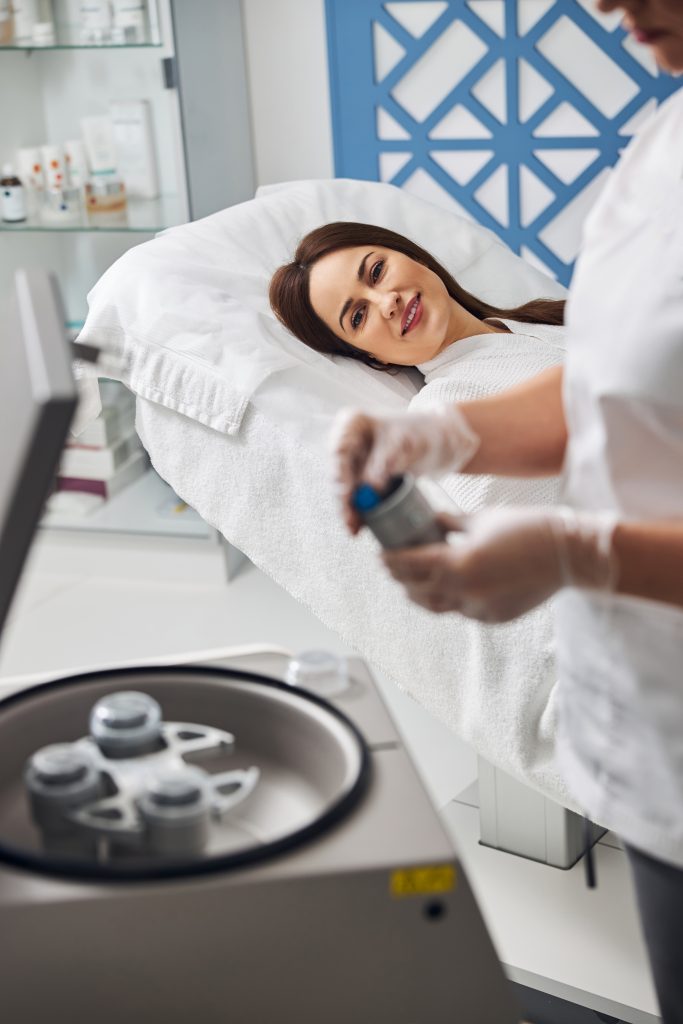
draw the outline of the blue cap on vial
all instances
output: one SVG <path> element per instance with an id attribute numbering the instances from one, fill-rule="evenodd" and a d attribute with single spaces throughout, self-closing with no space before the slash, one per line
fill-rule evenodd
<path id="1" fill-rule="evenodd" d="M 354 508 L 361 513 L 370 511 L 379 505 L 382 499 L 381 495 L 375 488 L 368 484 L 362 482 L 355 490 L 352 497 L 352 503 Z"/>

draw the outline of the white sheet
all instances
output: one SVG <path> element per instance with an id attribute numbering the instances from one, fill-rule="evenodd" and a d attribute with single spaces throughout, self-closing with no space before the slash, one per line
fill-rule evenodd
<path id="1" fill-rule="evenodd" d="M 380 565 L 375 541 L 367 532 L 352 540 L 343 529 L 328 478 L 329 464 L 316 447 L 300 444 L 252 405 L 246 413 L 238 437 L 228 437 L 142 398 L 137 404 L 137 427 L 158 472 L 205 518 L 261 568 L 363 656 L 490 761 L 546 795 L 573 806 L 553 763 L 555 726 L 553 631 L 549 605 L 538 609 L 515 622 L 500 626 L 485 626 L 457 616 L 436 616 L 410 603 Z M 448 495 L 433 482 L 427 487 L 433 503 L 448 508 Z M 446 478 L 445 485 L 459 504 L 467 503 Z M 493 478 L 480 478 L 479 485 L 485 492 Z M 268 637 L 267 610 L 263 611 L 263 634 Z M 451 476 L 451 482 L 466 481 L 462 476 Z"/>
<path id="2" fill-rule="evenodd" d="M 267 288 L 272 269 L 291 256 L 298 238 L 317 224 L 343 219 L 369 221 L 401 231 L 435 253 L 469 290 L 496 304 L 517 304 L 539 295 L 560 296 L 564 290 L 508 251 L 489 231 L 389 186 L 365 181 L 293 182 L 245 204 L 171 231 L 126 253 L 99 282 L 89 297 L 91 310 L 80 340 L 105 343 L 124 359 L 123 381 L 137 394 L 137 427 L 157 471 L 210 523 L 359 652 L 494 763 L 547 794 L 567 803 L 567 795 L 553 764 L 554 713 L 552 638 L 546 609 L 510 625 L 489 627 L 452 616 L 437 617 L 409 603 L 380 565 L 372 537 L 349 538 L 343 530 L 328 479 L 327 434 L 333 416 L 343 405 L 403 409 L 416 389 L 414 376 L 387 377 L 359 364 L 316 354 L 288 335 L 267 310 Z M 439 502 L 447 503 L 445 492 L 437 489 Z"/>

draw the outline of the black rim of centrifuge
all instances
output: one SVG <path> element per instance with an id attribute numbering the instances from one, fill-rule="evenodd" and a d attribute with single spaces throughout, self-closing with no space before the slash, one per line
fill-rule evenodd
<path id="1" fill-rule="evenodd" d="M 331 703 L 306 690 L 287 684 L 265 674 L 238 669 L 195 666 L 168 666 L 160 665 L 107 670 L 73 675 L 30 687 L 0 700 L 0 711 L 8 705 L 22 703 L 33 695 L 79 683 L 105 681 L 111 678 L 123 680 L 131 676 L 152 675 L 156 677 L 161 672 L 173 678 L 192 672 L 209 680 L 233 679 L 281 691 L 323 708 L 346 727 L 356 743 L 359 756 L 359 769 L 357 777 L 349 789 L 312 823 L 278 840 L 247 850 L 190 862 L 165 860 L 152 864 L 127 868 L 115 868 L 94 862 L 65 862 L 44 854 L 35 854 L 15 847 L 0 840 L 0 862 L 36 873 L 70 879 L 117 883 L 144 881 L 158 881 L 214 874 L 269 860 L 282 853 L 295 849 L 330 829 L 345 817 L 360 800 L 368 788 L 371 772 L 371 760 L 365 739 L 352 721 Z"/>

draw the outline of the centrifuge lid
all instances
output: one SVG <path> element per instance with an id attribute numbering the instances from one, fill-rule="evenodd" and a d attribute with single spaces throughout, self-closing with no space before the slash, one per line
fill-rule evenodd
<path id="1" fill-rule="evenodd" d="M 368 783 L 370 759 L 364 740 L 352 722 L 328 702 L 309 693 L 253 673 L 235 670 L 186 667 L 117 670 L 70 677 L 22 691 L 0 702 L 0 861 L 40 872 L 84 879 L 129 880 L 164 878 L 228 870 L 276 856 L 318 836 L 352 811 Z M 39 829 L 33 821 L 23 777 L 27 762 L 38 749 L 56 743 L 72 743 L 87 735 L 90 710 L 100 698 L 124 689 L 145 692 L 161 704 L 164 722 L 192 723 L 224 730 L 234 735 L 233 751 L 200 765 L 209 772 L 256 767 L 260 778 L 250 795 L 212 831 L 211 841 L 200 855 L 172 858 L 139 853 L 118 856 L 100 847 L 90 852 L 46 849 Z"/>

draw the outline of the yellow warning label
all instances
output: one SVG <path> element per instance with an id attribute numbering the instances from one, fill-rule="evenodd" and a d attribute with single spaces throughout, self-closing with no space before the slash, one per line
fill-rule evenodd
<path id="1" fill-rule="evenodd" d="M 454 889 L 456 882 L 456 868 L 452 865 L 437 865 L 397 870 L 391 873 L 390 880 L 390 890 L 393 897 L 420 896 L 448 892 Z"/>

